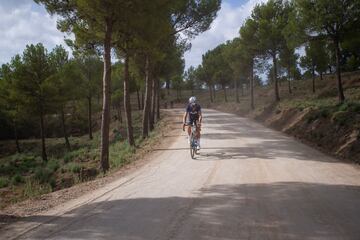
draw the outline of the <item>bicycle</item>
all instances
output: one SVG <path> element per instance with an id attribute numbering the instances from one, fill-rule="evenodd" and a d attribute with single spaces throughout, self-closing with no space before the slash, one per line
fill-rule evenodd
<path id="1" fill-rule="evenodd" d="M 191 129 L 190 142 L 190 154 L 192 159 L 195 159 L 195 155 L 199 154 L 197 149 L 198 143 L 196 138 L 197 126 L 194 121 L 191 125 Z M 186 123 L 185 126 L 189 126 L 190 124 Z"/>

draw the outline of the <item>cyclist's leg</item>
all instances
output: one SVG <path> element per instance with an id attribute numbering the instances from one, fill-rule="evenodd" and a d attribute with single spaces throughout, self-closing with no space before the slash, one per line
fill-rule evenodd
<path id="1" fill-rule="evenodd" d="M 188 135 L 188 142 L 190 145 L 191 131 L 191 126 L 192 122 L 190 118 L 190 121 L 186 122 L 188 123 L 187 129 Z"/>
<path id="2" fill-rule="evenodd" d="M 197 143 L 198 149 L 199 151 L 200 147 L 200 129 L 201 131 L 199 124 L 198 126 L 198 122 L 199 121 L 195 120 L 196 128 L 196 133 L 195 135 Z"/>
<path id="3" fill-rule="evenodd" d="M 189 123 L 189 125 L 187 127 L 188 137 L 192 136 L 191 135 L 191 123 Z"/>

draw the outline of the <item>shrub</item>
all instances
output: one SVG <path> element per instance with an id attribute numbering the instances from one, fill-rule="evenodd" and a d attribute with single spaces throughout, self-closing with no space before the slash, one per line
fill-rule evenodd
<path id="1" fill-rule="evenodd" d="M 52 188 L 50 184 L 42 184 L 35 180 L 30 178 L 25 182 L 25 186 L 23 191 L 23 195 L 26 197 L 34 197 L 51 192 L 52 190 Z"/>
<path id="2" fill-rule="evenodd" d="M 110 149 L 110 157 L 111 167 L 117 167 L 122 166 L 128 162 L 131 155 L 131 154 L 135 152 L 135 148 L 130 146 L 127 142 L 117 142 L 117 143 L 112 145 Z"/>
<path id="3" fill-rule="evenodd" d="M 347 111 L 349 107 L 349 103 L 346 102 L 341 104 L 338 106 L 338 111 Z"/>
<path id="4" fill-rule="evenodd" d="M 70 152 L 66 153 L 63 157 L 64 163 L 67 163 L 73 160 L 73 156 L 72 152 Z"/>
<path id="5" fill-rule="evenodd" d="M 310 114 L 309 114 L 307 118 L 307 122 L 310 123 L 320 118 L 328 118 L 330 115 L 330 110 L 331 109 L 323 107 L 325 108 L 323 108 L 316 110 Z"/>
<path id="6" fill-rule="evenodd" d="M 38 182 L 42 184 L 45 183 L 49 183 L 52 178 L 53 173 L 50 169 L 42 167 L 38 167 L 35 171 L 34 179 L 38 181 Z"/>
<path id="7" fill-rule="evenodd" d="M 353 121 L 353 117 L 352 117 L 350 112 L 344 111 L 339 111 L 334 113 L 331 120 L 332 120 L 332 122 L 337 124 L 341 126 L 350 125 Z"/>
<path id="8" fill-rule="evenodd" d="M 78 149 L 71 152 L 66 153 L 63 158 L 64 162 L 67 163 L 71 162 L 78 158 L 80 158 L 87 155 L 89 151 L 87 147 L 83 147 L 83 148 Z"/>
<path id="9" fill-rule="evenodd" d="M 80 173 L 81 169 L 81 165 L 77 163 L 73 162 L 72 162 L 68 164 L 67 165 L 68 172 L 69 171 L 73 173 Z"/>
<path id="10" fill-rule="evenodd" d="M 49 160 L 47 164 L 47 168 L 51 171 L 54 172 L 58 170 L 59 166 L 58 160 L 54 159 L 50 159 L 52 160 Z"/>
<path id="11" fill-rule="evenodd" d="M 16 174 L 12 177 L 11 182 L 13 185 L 17 185 L 24 182 L 24 178 L 19 174 Z"/>
<path id="12" fill-rule="evenodd" d="M 3 188 L 8 186 L 9 184 L 9 180 L 8 179 L 4 177 L 0 177 L 0 188 Z"/>

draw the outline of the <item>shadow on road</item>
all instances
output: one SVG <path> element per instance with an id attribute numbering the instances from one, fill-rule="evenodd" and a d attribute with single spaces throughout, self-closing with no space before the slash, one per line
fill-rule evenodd
<path id="1" fill-rule="evenodd" d="M 50 216 L 41 216 L 22 218 L 21 221 L 47 223 L 34 234 L 23 236 L 32 238 L 93 239 L 200 239 L 355 239 L 359 239 L 360 231 L 358 224 L 360 220 L 360 188 L 355 186 L 317 184 L 293 182 L 281 182 L 269 184 L 217 185 L 199 190 L 196 198 L 176 197 L 154 198 L 141 198 L 114 200 L 88 204 L 55 219 Z"/>

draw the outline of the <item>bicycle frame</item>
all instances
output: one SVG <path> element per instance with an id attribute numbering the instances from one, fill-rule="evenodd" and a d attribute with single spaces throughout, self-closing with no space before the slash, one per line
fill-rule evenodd
<path id="1" fill-rule="evenodd" d="M 195 123 L 194 122 L 191 126 L 190 144 L 190 152 L 191 156 L 194 160 L 195 156 L 196 153 L 197 155 L 197 144 L 196 137 L 197 131 L 197 127 Z M 185 124 L 188 125 L 190 124 Z"/>

